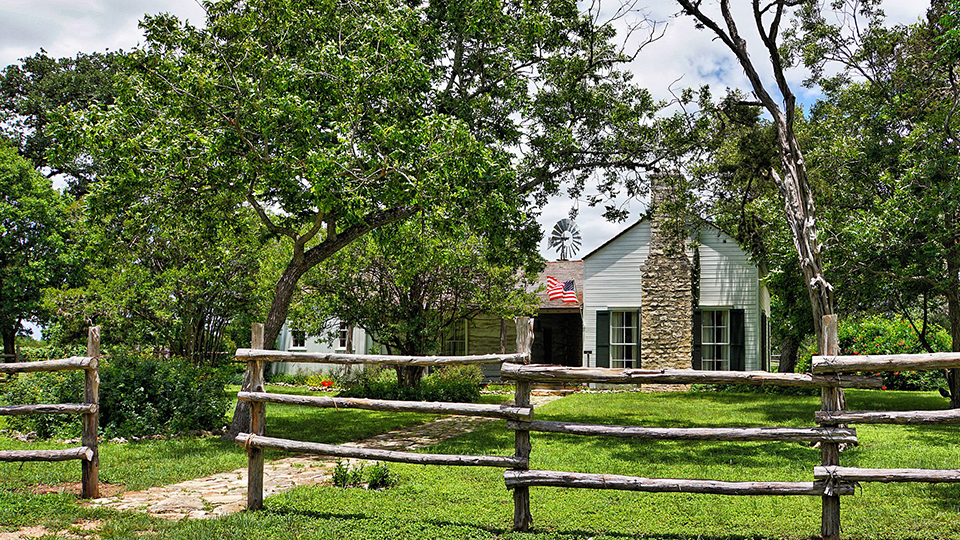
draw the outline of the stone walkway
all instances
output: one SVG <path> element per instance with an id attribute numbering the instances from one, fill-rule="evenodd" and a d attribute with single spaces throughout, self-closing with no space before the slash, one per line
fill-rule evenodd
<path id="1" fill-rule="evenodd" d="M 92 500 L 87 504 L 125 510 L 143 511 L 153 516 L 172 520 L 213 518 L 237 512 L 245 508 L 247 480 L 247 469 L 243 468 L 232 471 L 135 492 L 126 492 L 116 496 Z M 476 417 L 452 416 L 402 430 L 390 432 L 347 445 L 368 448 L 414 450 L 469 432 L 496 419 Z M 324 457 L 296 456 L 264 463 L 264 497 L 300 486 L 329 483 L 336 461 Z M 563 397 L 558 395 L 534 395 L 532 400 L 535 407 Z M 351 465 L 359 460 L 343 460 Z"/>

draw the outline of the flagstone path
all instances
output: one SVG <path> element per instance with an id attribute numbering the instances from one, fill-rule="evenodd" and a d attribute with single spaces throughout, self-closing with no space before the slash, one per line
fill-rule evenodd
<path id="1" fill-rule="evenodd" d="M 125 510 L 143 511 L 153 516 L 173 520 L 214 518 L 240 511 L 246 506 L 247 469 L 243 468 L 232 471 L 135 492 L 126 492 L 119 495 L 92 500 L 87 504 Z M 462 416 L 452 416 L 409 428 L 379 435 L 347 445 L 367 448 L 412 450 L 432 445 L 455 436 L 467 433 L 496 419 Z M 296 456 L 264 463 L 264 497 L 297 487 L 329 482 L 336 462 L 326 457 Z M 549 394 L 532 396 L 533 406 L 540 406 L 560 398 L 563 395 Z M 353 465 L 359 460 L 343 460 Z"/>

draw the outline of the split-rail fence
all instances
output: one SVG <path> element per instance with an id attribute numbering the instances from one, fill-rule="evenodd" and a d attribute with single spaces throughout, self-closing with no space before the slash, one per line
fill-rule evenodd
<path id="1" fill-rule="evenodd" d="M 91 327 L 88 332 L 87 356 L 44 361 L 7 363 L 0 363 L 0 373 L 7 374 L 72 370 L 84 370 L 84 401 L 80 404 L 45 404 L 0 406 L 0 416 L 13 416 L 39 414 L 81 414 L 83 427 L 80 447 L 58 450 L 14 450 L 0 451 L 0 461 L 8 462 L 25 461 L 48 462 L 79 459 L 82 463 L 81 494 L 82 498 L 99 498 L 98 414 L 99 402 L 99 381 L 98 358 L 100 354 L 100 327 Z"/>
<path id="2" fill-rule="evenodd" d="M 249 449 L 248 509 L 263 508 L 263 449 L 269 448 L 310 454 L 422 464 L 503 467 L 506 487 L 513 490 L 515 531 L 529 530 L 533 520 L 530 508 L 530 487 L 560 487 L 670 493 L 695 493 L 746 496 L 764 495 L 822 497 L 821 537 L 828 540 L 840 539 L 840 496 L 853 494 L 857 482 L 960 482 L 960 470 L 892 469 L 864 469 L 840 466 L 840 446 L 857 444 L 856 430 L 845 425 L 862 423 L 925 424 L 960 424 L 960 413 L 953 411 L 845 411 L 841 388 L 881 388 L 881 378 L 858 373 L 867 372 L 960 368 L 960 352 L 922 355 L 839 356 L 836 315 L 824 317 L 823 354 L 814 357 L 812 374 L 686 370 L 620 369 L 529 365 L 533 326 L 529 318 L 518 321 L 517 354 L 449 357 L 422 357 L 283 352 L 262 350 L 262 326 L 258 342 L 256 325 L 252 349 L 238 349 L 237 358 L 248 362 L 250 389 L 238 393 L 238 399 L 251 403 L 251 432 L 238 434 L 236 443 Z M 530 392 L 534 384 L 559 384 L 636 385 L 737 384 L 821 388 L 821 410 L 816 413 L 816 427 L 717 427 L 675 428 L 586 424 L 535 420 Z M 531 432 L 654 440 L 709 441 L 787 441 L 820 444 L 821 464 L 813 468 L 813 480 L 808 482 L 766 481 L 738 482 L 682 478 L 650 478 L 564 471 L 530 470 Z M 266 403 L 392 411 L 482 416 L 506 420 L 506 426 L 516 434 L 514 456 L 444 455 L 370 449 L 264 437 Z M 263 390 L 263 366 L 267 361 L 427 366 L 501 363 L 501 379 L 516 383 L 514 405 L 482 405 L 465 403 L 417 402 L 302 396 L 268 393 Z"/>
<path id="3" fill-rule="evenodd" d="M 477 466 L 507 468 L 528 468 L 527 456 L 509 456 L 429 454 L 314 443 L 265 436 L 266 415 L 265 408 L 266 403 L 289 404 L 327 408 L 351 408 L 390 412 L 411 412 L 479 416 L 516 421 L 529 421 L 532 417 L 532 408 L 528 402 L 508 405 L 438 402 L 422 402 L 292 395 L 264 392 L 264 362 L 299 362 L 349 365 L 364 364 L 439 367 L 451 365 L 529 362 L 529 342 L 532 338 L 532 319 L 525 319 L 518 324 L 518 347 L 528 352 L 471 356 L 419 356 L 367 355 L 291 352 L 263 350 L 262 325 L 254 325 L 251 349 L 239 349 L 236 354 L 237 359 L 247 361 L 249 390 L 238 392 L 238 400 L 250 402 L 250 433 L 241 433 L 236 436 L 236 443 L 248 449 L 248 485 L 247 508 L 253 510 L 262 508 L 263 502 L 264 449 L 276 449 L 307 454 L 433 465 Z"/>

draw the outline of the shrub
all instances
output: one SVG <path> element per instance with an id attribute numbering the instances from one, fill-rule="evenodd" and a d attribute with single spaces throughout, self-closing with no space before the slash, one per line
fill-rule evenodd
<path id="1" fill-rule="evenodd" d="M 332 480 L 335 486 L 343 488 L 352 487 L 357 487 L 363 485 L 363 474 L 365 469 L 361 464 L 356 467 L 351 467 L 338 458 L 332 476 Z"/>
<path id="2" fill-rule="evenodd" d="M 841 355 L 900 354 L 915 354 L 928 352 L 921 344 L 919 338 L 908 321 L 903 318 L 879 315 L 851 317 L 840 321 L 838 328 L 838 342 Z M 885 372 L 880 374 L 887 389 L 894 390 L 935 390 L 946 385 L 944 372 L 940 370 L 931 371 Z M 935 324 L 928 329 L 927 340 L 935 352 L 951 350 L 951 341 L 948 331 Z M 805 348 L 798 364 L 809 370 L 811 358 L 816 352 L 816 345 L 814 341 Z"/>
<path id="3" fill-rule="evenodd" d="M 123 352 L 114 355 L 101 370 L 101 427 L 108 436 L 140 436 L 196 430 L 209 430 L 221 426 L 229 400 L 223 390 L 226 376 L 213 368 L 199 368 L 178 357 L 160 358 L 147 354 L 132 352 Z"/>
<path id="4" fill-rule="evenodd" d="M 478 366 L 448 366 L 439 369 L 423 378 L 418 386 L 410 388 L 402 387 L 398 384 L 395 372 L 391 369 L 385 368 L 369 367 L 358 373 L 355 379 L 347 383 L 340 395 L 346 397 L 354 397 L 376 399 L 390 399 L 428 401 L 472 402 L 479 401 L 482 373 Z"/>
<path id="5" fill-rule="evenodd" d="M 397 484 L 397 476 L 393 473 L 391 473 L 385 463 L 380 462 L 368 467 L 367 484 L 368 489 L 376 490 L 388 488 Z"/>
<path id="6" fill-rule="evenodd" d="M 359 487 L 363 485 L 365 476 L 368 489 L 384 489 L 397 484 L 397 476 L 390 472 L 386 463 L 376 463 L 366 468 L 361 465 L 352 467 L 338 458 L 332 474 L 332 481 L 335 486 L 343 488 L 354 487 Z"/>
<path id="7" fill-rule="evenodd" d="M 197 368 L 177 357 L 161 358 L 141 353 L 119 352 L 110 357 L 102 359 L 100 365 L 100 428 L 105 436 L 136 437 L 216 428 L 222 424 L 228 401 L 223 389 L 225 378 L 220 372 L 209 368 Z M 5 384 L 0 399 L 4 404 L 79 403 L 83 400 L 84 376 L 83 371 L 62 371 L 19 374 Z M 79 416 L 43 414 L 7 418 L 7 427 L 24 432 L 35 431 L 40 438 L 72 438 L 81 435 L 81 424 Z"/>
<path id="8" fill-rule="evenodd" d="M 5 405 L 38 404 L 79 403 L 83 401 L 84 375 L 83 371 L 70 371 L 23 373 L 9 379 L 3 386 L 1 401 Z M 82 429 L 80 415 L 41 414 L 39 415 L 11 416 L 6 419 L 7 428 L 22 432 L 35 432 L 39 438 L 72 438 L 80 436 Z"/>

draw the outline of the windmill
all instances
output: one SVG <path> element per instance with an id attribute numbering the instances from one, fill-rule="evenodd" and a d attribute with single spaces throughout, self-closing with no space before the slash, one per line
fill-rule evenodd
<path id="1" fill-rule="evenodd" d="M 571 219 L 565 218 L 558 221 L 554 226 L 550 235 L 548 247 L 555 248 L 559 256 L 559 260 L 569 260 L 570 257 L 576 254 L 580 247 L 582 242 L 580 233 L 576 224 Z"/>

